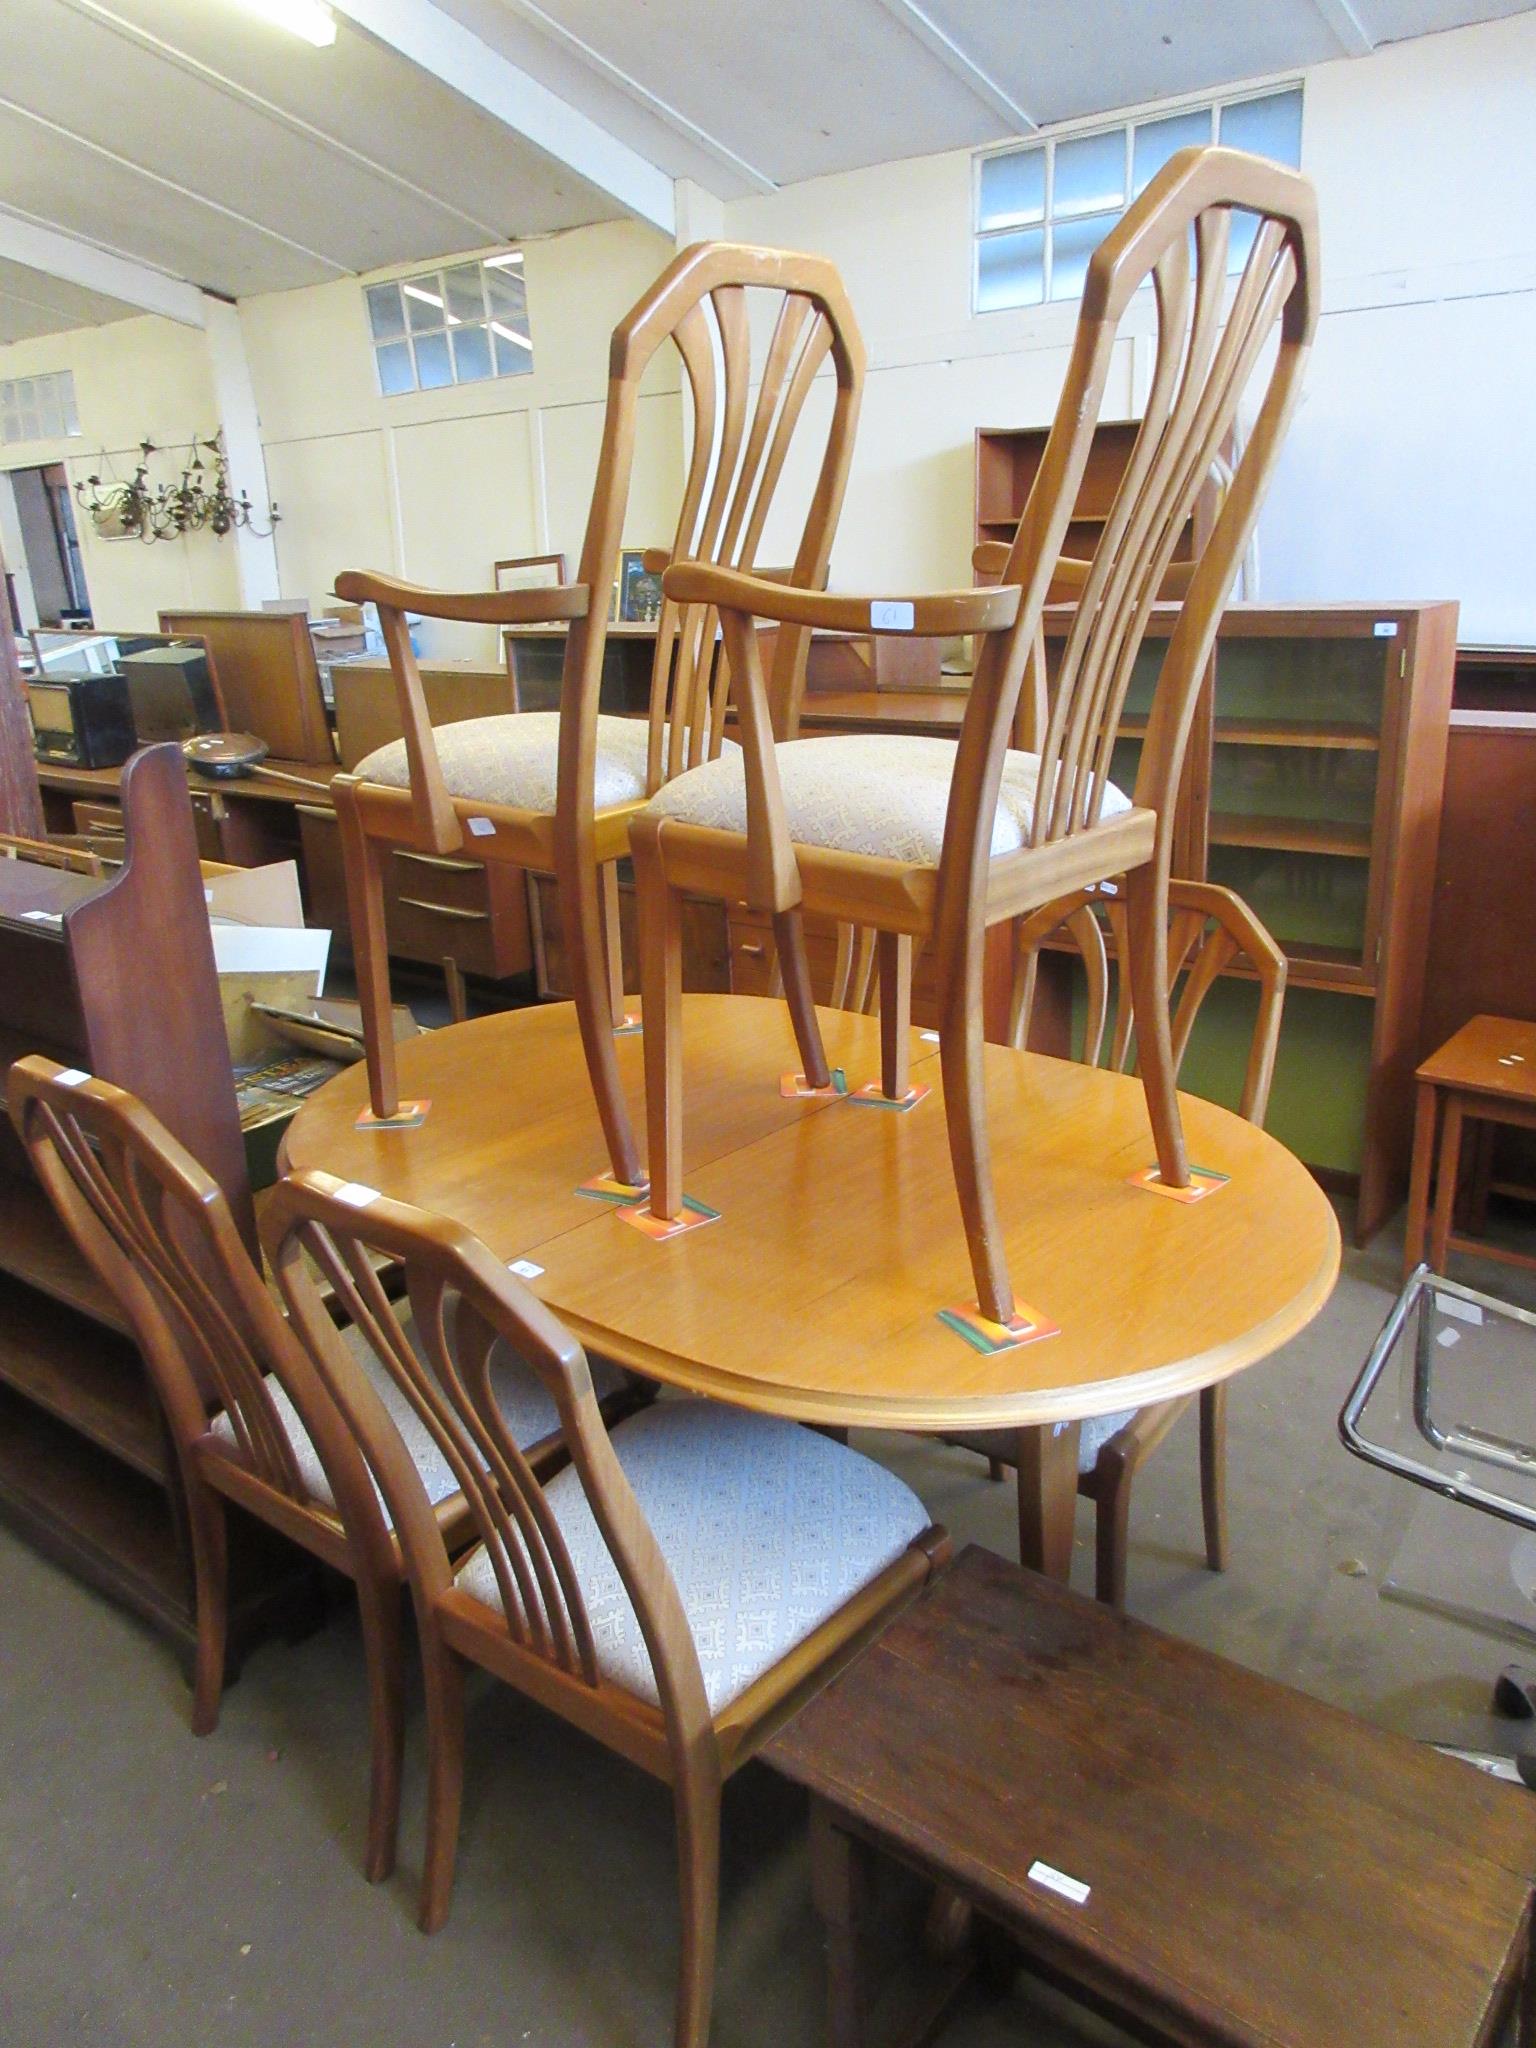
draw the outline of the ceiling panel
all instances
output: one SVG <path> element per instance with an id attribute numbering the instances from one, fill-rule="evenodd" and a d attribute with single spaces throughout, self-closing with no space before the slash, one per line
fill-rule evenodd
<path id="1" fill-rule="evenodd" d="M 1352 0 L 1353 10 L 1367 32 L 1378 42 L 1401 40 L 1428 33 L 1531 11 L 1530 0 Z"/>
<path id="2" fill-rule="evenodd" d="M 4 258 L 0 258 L 0 344 L 133 316 L 139 309 Z"/>
<path id="3" fill-rule="evenodd" d="M 883 0 L 776 0 L 775 6 L 710 4 L 710 0 L 651 0 L 643 7 L 614 8 L 611 0 L 540 0 L 544 14 L 773 181 L 784 183 L 877 162 L 995 139 L 1009 132 L 997 115 L 934 57 Z M 534 11 L 508 0 L 451 0 L 452 12 L 474 11 L 479 33 L 505 48 L 534 49 L 528 25 Z M 658 163 L 666 145 L 656 137 L 648 144 L 635 140 Z"/>

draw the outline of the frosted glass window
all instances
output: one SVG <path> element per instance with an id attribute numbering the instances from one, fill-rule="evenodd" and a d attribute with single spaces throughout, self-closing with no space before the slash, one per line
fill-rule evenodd
<path id="1" fill-rule="evenodd" d="M 521 253 L 509 252 L 480 262 L 459 264 L 364 289 L 380 393 L 385 397 L 531 372 L 534 363 Z"/>
<path id="2" fill-rule="evenodd" d="M 978 225 L 982 230 L 1042 221 L 1045 211 L 1046 183 L 1046 152 L 1043 146 L 985 158 L 981 166 Z"/>
<path id="3" fill-rule="evenodd" d="M 456 382 L 465 383 L 486 379 L 495 375 L 489 334 L 485 325 L 456 327 L 452 334 L 454 364 Z"/>
<path id="4" fill-rule="evenodd" d="M 1206 103 L 1139 120 L 1058 137 L 981 157 L 976 187 L 974 308 L 979 313 L 1071 300 L 1082 292 L 1090 258 L 1133 196 L 1140 194 L 1177 150 L 1214 141 L 1299 166 L 1303 90 L 1297 86 Z M 1231 226 L 1231 269 L 1240 269 L 1252 245 L 1255 220 L 1237 210 Z"/>
<path id="5" fill-rule="evenodd" d="M 405 333 L 405 320 L 398 284 L 389 284 L 368 288 L 366 295 L 371 331 L 375 341 L 390 341 Z"/>
<path id="6" fill-rule="evenodd" d="M 423 389 L 442 388 L 455 382 L 453 365 L 446 333 L 416 337 L 414 344 L 414 352 L 418 385 Z"/>
<path id="7" fill-rule="evenodd" d="M 977 310 L 982 312 L 1041 303 L 1044 296 L 1044 229 L 1033 229 L 985 237 L 978 244 L 976 296 Z"/>
<path id="8" fill-rule="evenodd" d="M 1212 139 L 1213 119 L 1211 108 L 1203 109 L 1137 125 L 1134 131 L 1132 196 L 1139 195 L 1168 160 L 1181 148 L 1210 144 Z"/>
<path id="9" fill-rule="evenodd" d="M 1089 260 L 1097 247 L 1121 217 L 1119 213 L 1106 213 L 1095 217 L 1058 223 L 1053 231 L 1050 297 L 1053 301 L 1079 297 L 1084 287 Z"/>
<path id="10" fill-rule="evenodd" d="M 72 372 L 65 371 L 0 382 L 0 444 L 53 440 L 80 434 Z"/>
<path id="11" fill-rule="evenodd" d="M 396 395 L 414 390 L 417 386 L 410 345 L 404 341 L 380 346 L 375 352 L 381 391 L 385 396 Z"/>
<path id="12" fill-rule="evenodd" d="M 1081 137 L 1055 144 L 1052 202 L 1052 217 L 1089 214 L 1125 204 L 1126 130 L 1120 128 L 1104 134 Z"/>

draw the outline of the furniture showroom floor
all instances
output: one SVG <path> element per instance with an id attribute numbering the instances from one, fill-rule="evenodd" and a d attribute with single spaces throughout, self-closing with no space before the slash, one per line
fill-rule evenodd
<path id="1" fill-rule="evenodd" d="M 363 1671 L 355 1620 L 345 1611 L 302 1644 L 263 1646 L 227 1695 L 219 1731 L 201 1743 L 187 1733 L 187 1695 L 170 1651 L 147 1631 L 0 1530 L 0 2033 L 10 2048 L 67 2042 L 125 2048 L 215 2040 L 224 2048 L 636 2047 L 670 2038 L 677 1916 L 668 1792 L 498 1685 L 471 1692 L 464 1826 L 452 1917 L 430 1942 L 413 1926 L 423 1799 L 420 1702 L 412 1701 L 400 1870 L 376 1890 L 361 1877 L 366 1758 Z M 1232 1567 L 1219 1579 L 1202 1569 L 1194 1417 L 1188 1416 L 1139 1479 L 1133 1511 L 1129 1605 L 1138 1616 L 1403 1731 L 1478 1744 L 1492 1676 L 1513 1647 L 1377 1594 L 1419 1493 L 1346 1457 L 1334 1417 L 1398 1286 L 1399 1242 L 1388 1234 L 1367 1253 L 1349 1253 L 1337 1293 L 1313 1327 L 1271 1361 L 1237 1377 L 1231 1397 Z M 716 2048 L 778 2048 L 821 2040 L 823 1987 L 799 1793 L 756 1764 L 726 1788 Z M 861 1440 L 900 1469 L 957 1537 L 1014 1554 L 1013 1487 L 990 1484 L 980 1459 L 896 1437 Z M 1074 2048 L 1121 2038 L 1018 1980 L 1009 1995 L 962 2008 L 943 2037 L 947 2048 Z M 892 1878 L 878 1929 L 893 1957 L 913 1952 L 924 1900 Z M 1512 1299 L 1536 1300 L 1532 1278 L 1459 1261 L 1458 1272 Z M 1076 1585 L 1092 1585 L 1090 1506 L 1080 1502 Z"/>

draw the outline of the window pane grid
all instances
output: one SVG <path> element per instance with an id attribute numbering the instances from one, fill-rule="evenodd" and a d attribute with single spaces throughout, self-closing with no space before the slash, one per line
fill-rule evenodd
<path id="1" fill-rule="evenodd" d="M 1178 149 L 1216 139 L 1229 146 L 1251 150 L 1298 167 L 1303 94 L 1300 85 L 1227 98 L 1040 142 L 979 158 L 972 299 L 977 313 L 1066 301 L 1081 295 L 1089 257 L 1124 210 Z M 1229 271 L 1240 270 L 1253 240 L 1254 221 L 1239 213 L 1232 223 Z"/>
<path id="2" fill-rule="evenodd" d="M 532 372 L 533 357 L 521 253 L 514 251 L 479 262 L 452 265 L 365 289 L 365 300 L 381 395 L 389 396 Z"/>
<path id="3" fill-rule="evenodd" d="M 71 371 L 61 371 L 0 382 L 0 445 L 77 436 L 80 432 Z"/>

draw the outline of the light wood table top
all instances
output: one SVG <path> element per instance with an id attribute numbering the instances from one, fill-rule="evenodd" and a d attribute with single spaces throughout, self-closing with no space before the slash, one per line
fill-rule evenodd
<path id="1" fill-rule="evenodd" d="M 936 1318 L 939 1309 L 975 1299 L 949 1163 L 937 1045 L 914 1034 L 912 1078 L 933 1091 L 912 1110 L 780 1098 L 778 1077 L 798 1063 L 784 1004 L 766 998 L 685 996 L 686 1193 L 720 1212 L 720 1221 L 659 1243 L 575 1188 L 607 1166 L 570 1004 L 520 1010 L 449 1027 L 399 1046 L 401 1093 L 432 1102 L 418 1129 L 357 1132 L 367 1081 L 359 1064 L 304 1103 L 285 1137 L 285 1164 L 327 1171 L 460 1219 L 503 1257 L 543 1267 L 531 1286 L 591 1347 L 662 1382 L 801 1420 L 933 1431 L 1044 1424 L 1143 1405 L 1210 1384 L 1269 1354 L 1308 1323 L 1329 1296 L 1339 1265 L 1339 1230 L 1328 1202 L 1301 1164 L 1253 1125 L 1196 1098 L 1183 1098 L 1191 1158 L 1231 1177 L 1217 1193 L 1191 1206 L 1128 1185 L 1153 1154 L 1140 1082 L 1032 1054 L 987 1048 L 994 1160 L 1014 1285 L 1061 1333 L 998 1355 L 982 1355 Z M 879 1074 L 878 1021 L 829 1010 L 821 1015 L 829 1057 L 855 1087 Z M 642 1129 L 641 1040 L 619 1038 L 621 1074 Z"/>

